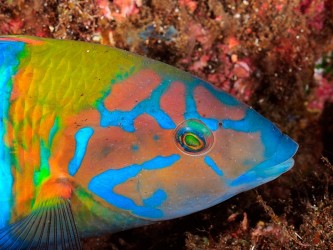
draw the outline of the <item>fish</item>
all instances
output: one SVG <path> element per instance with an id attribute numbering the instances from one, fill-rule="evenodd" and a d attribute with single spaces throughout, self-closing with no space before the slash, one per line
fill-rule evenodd
<path id="1" fill-rule="evenodd" d="M 51 39 L 25 36 L 0 36 L 0 249 L 81 249 L 80 238 L 95 236 L 121 231 L 183 216 L 208 208 L 224 201 L 235 195 L 275 179 L 293 167 L 298 144 L 252 108 L 211 84 L 169 65 L 119 49 L 102 45 L 76 41 Z"/>

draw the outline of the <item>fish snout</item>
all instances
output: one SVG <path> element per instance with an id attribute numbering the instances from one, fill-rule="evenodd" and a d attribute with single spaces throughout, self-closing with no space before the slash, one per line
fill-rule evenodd
<path id="1" fill-rule="evenodd" d="M 291 169 L 294 165 L 294 161 L 293 157 L 297 151 L 298 149 L 298 144 L 292 139 L 288 136 L 284 134 L 282 134 L 279 141 L 278 142 L 276 149 L 272 156 L 257 169 L 258 170 L 261 168 L 263 174 L 268 177 L 272 177 L 275 178 Z"/>

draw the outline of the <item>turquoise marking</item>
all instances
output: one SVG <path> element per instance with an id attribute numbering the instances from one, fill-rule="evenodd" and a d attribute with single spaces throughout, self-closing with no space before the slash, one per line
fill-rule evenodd
<path id="1" fill-rule="evenodd" d="M 135 164 L 118 169 L 110 169 L 92 178 L 88 186 L 89 190 L 109 203 L 117 208 L 130 211 L 133 215 L 146 218 L 154 219 L 163 218 L 163 212 L 158 207 L 166 200 L 167 196 L 166 192 L 162 189 L 158 189 L 149 197 L 143 200 L 143 205 L 138 205 L 131 199 L 125 196 L 115 193 L 114 188 L 119 185 L 139 175 L 141 171 L 145 170 L 149 171 L 161 169 L 171 166 L 180 159 L 180 155 L 175 154 L 168 156 L 158 156 L 141 164 Z"/>
<path id="2" fill-rule="evenodd" d="M 161 206 L 163 202 L 167 199 L 167 195 L 165 191 L 161 189 L 157 189 L 152 196 L 149 197 L 145 199 L 143 199 L 143 204 L 147 207 L 157 207 Z"/>
<path id="3" fill-rule="evenodd" d="M 77 133 L 75 134 L 76 146 L 74 156 L 70 162 L 68 167 L 69 173 L 72 177 L 76 174 L 80 167 L 82 162 L 85 155 L 88 144 L 89 141 L 94 132 L 94 130 L 90 127 L 85 127 L 80 129 L 79 129 Z"/>
<path id="4" fill-rule="evenodd" d="M 294 164 L 294 160 L 291 158 L 279 164 L 272 165 L 272 162 L 266 161 L 256 166 L 242 175 L 229 182 L 228 185 L 231 187 L 236 187 L 245 186 L 247 191 L 248 190 L 258 186 L 262 184 L 270 181 L 276 178 L 290 169 L 291 169 Z"/>
<path id="5" fill-rule="evenodd" d="M 101 119 L 100 124 L 102 127 L 117 126 L 128 132 L 135 132 L 134 123 L 135 119 L 139 116 L 143 114 L 147 114 L 153 117 L 157 122 L 161 128 L 166 129 L 174 129 L 176 126 L 172 120 L 160 107 L 160 99 L 170 85 L 170 81 L 162 81 L 160 85 L 153 91 L 150 97 L 138 103 L 132 110 L 128 111 L 124 111 L 118 110 L 110 111 L 105 108 L 103 101 L 104 100 L 97 102 L 97 108 L 101 115 Z"/>
<path id="6" fill-rule="evenodd" d="M 24 50 L 25 44 L 21 42 L 0 41 L 0 195 L 0 229 L 9 223 L 10 218 L 11 204 L 10 200 L 12 199 L 11 195 L 12 191 L 13 178 L 11 172 L 11 160 L 9 147 L 3 142 L 7 131 L 8 113 L 13 82 L 12 77 L 16 74 L 19 64 L 19 59 Z"/>
<path id="7" fill-rule="evenodd" d="M 154 135 L 153 138 L 155 141 L 159 140 L 160 138 L 160 136 L 158 135 Z"/>
<path id="8" fill-rule="evenodd" d="M 194 92 L 195 88 L 199 86 L 204 86 L 205 88 L 207 84 L 203 85 L 200 81 L 195 81 L 195 83 L 189 83 L 186 87 L 186 98 L 185 96 L 186 104 L 186 111 L 184 115 L 185 120 L 186 119 L 192 119 L 194 118 L 200 120 L 208 126 L 212 131 L 216 131 L 218 129 L 218 125 L 219 121 L 217 119 L 211 118 L 207 118 L 203 117 L 198 113 L 197 108 L 196 102 L 194 98 Z"/>
<path id="9" fill-rule="evenodd" d="M 51 129 L 50 132 L 49 136 L 49 140 L 48 144 L 50 148 L 53 142 L 53 140 L 56 134 L 59 130 L 60 126 L 60 119 L 57 117 L 56 116 L 54 123 L 54 124 Z"/>
<path id="10" fill-rule="evenodd" d="M 191 119 L 195 118 L 200 120 L 206 124 L 212 131 L 216 131 L 217 130 L 219 125 L 219 121 L 216 119 L 203 117 L 198 113 L 197 108 L 196 102 L 194 96 L 194 90 L 199 86 L 203 87 L 207 90 L 222 103 L 229 106 L 235 106 L 244 105 L 238 101 L 232 96 L 222 91 L 211 85 L 196 78 L 193 82 L 189 83 L 187 83 L 186 88 L 186 113 L 184 114 L 184 118 L 187 119 Z"/>
<path id="11" fill-rule="evenodd" d="M 135 144 L 136 145 L 132 145 L 132 150 L 134 151 L 138 151 L 139 147 L 139 146 Z"/>
<path id="12" fill-rule="evenodd" d="M 213 159 L 209 156 L 205 156 L 204 160 L 207 165 L 218 175 L 220 176 L 224 176 L 223 171 L 218 167 Z"/>
<path id="13" fill-rule="evenodd" d="M 134 73 L 135 69 L 135 67 L 133 66 L 131 66 L 128 71 L 127 71 L 123 69 L 119 69 L 122 71 L 116 74 L 114 79 L 111 80 L 111 83 L 114 84 L 115 84 L 122 81 L 126 79 L 131 75 Z M 104 94 L 106 94 L 105 97 L 108 95 L 109 95 L 110 91 L 108 91 Z"/>

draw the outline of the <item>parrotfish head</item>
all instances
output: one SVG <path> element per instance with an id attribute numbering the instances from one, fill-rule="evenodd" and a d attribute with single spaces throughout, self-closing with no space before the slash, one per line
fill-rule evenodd
<path id="1" fill-rule="evenodd" d="M 107 96 L 99 102 L 100 128 L 94 133 L 88 145 L 96 150 L 91 151 L 94 166 L 98 167 L 99 173 L 89 181 L 88 189 L 100 198 L 118 209 L 125 210 L 135 217 L 151 220 L 163 220 L 182 216 L 212 206 L 240 193 L 277 178 L 292 167 L 294 162 L 292 158 L 299 147 L 294 141 L 284 134 L 272 123 L 251 108 L 226 93 L 203 81 L 189 76 L 184 78 L 168 80 L 167 74 L 158 74 L 149 70 L 143 70 L 121 83 L 116 83 Z M 130 87 L 134 82 L 143 88 L 129 94 Z M 124 95 L 134 103 L 120 102 L 115 97 Z M 127 85 L 128 92 L 124 93 Z"/>
<path id="2" fill-rule="evenodd" d="M 8 222 L 17 219 L 28 211 L 34 211 L 30 204 L 40 204 L 53 197 L 71 199 L 75 223 L 81 232 L 87 235 L 96 231 L 118 231 L 150 223 L 156 220 L 170 219 L 195 212 L 214 205 L 242 192 L 277 178 L 293 166 L 293 156 L 297 150 L 297 144 L 279 130 L 276 126 L 249 107 L 228 94 L 201 80 L 165 64 L 109 47 L 77 42 L 15 36 L 11 37 L 0 37 L 0 97 L 0 134 L 3 138 L 0 150 L 0 205 L 5 204 L 0 211 L 0 228 Z"/>

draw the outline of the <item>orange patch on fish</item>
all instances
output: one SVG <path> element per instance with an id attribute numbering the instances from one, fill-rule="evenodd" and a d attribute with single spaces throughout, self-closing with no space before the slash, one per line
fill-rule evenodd
<path id="1" fill-rule="evenodd" d="M 138 103 L 145 99 L 149 97 L 154 89 L 158 86 L 161 81 L 161 79 L 158 74 L 151 70 L 143 70 L 138 72 L 126 79 L 120 82 L 115 83 L 111 88 L 111 92 L 106 98 L 104 102 L 105 106 L 108 110 L 119 110 L 128 111 L 135 107 Z"/>
<path id="2" fill-rule="evenodd" d="M 194 98 L 196 102 L 197 108 L 198 113 L 203 117 L 208 117 L 217 119 L 221 120 L 222 119 L 226 119 L 239 120 L 243 118 L 245 114 L 244 115 L 244 110 L 241 105 L 233 106 L 228 106 L 220 101 L 212 94 L 205 88 L 199 85 L 194 91 Z"/>
<path id="3" fill-rule="evenodd" d="M 167 113 L 171 118 L 174 122 L 178 123 L 182 122 L 184 118 L 183 116 L 185 112 L 185 88 L 184 83 L 178 82 L 173 82 L 162 96 L 160 102 L 161 109 Z M 170 105 L 170 103 L 172 103 L 175 105 Z"/>

